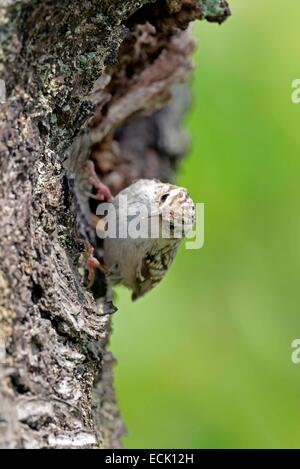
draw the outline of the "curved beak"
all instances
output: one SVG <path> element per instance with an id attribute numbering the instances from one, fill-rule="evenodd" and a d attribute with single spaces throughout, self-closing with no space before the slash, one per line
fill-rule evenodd
<path id="1" fill-rule="evenodd" d="M 155 216 L 159 216 L 161 215 L 161 211 L 159 208 L 158 210 L 151 212 L 148 216 L 148 218 L 157 217 Z"/>

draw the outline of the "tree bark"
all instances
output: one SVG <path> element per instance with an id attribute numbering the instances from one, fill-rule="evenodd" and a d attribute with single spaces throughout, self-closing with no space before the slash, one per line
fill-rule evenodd
<path id="1" fill-rule="evenodd" d="M 91 222 L 95 208 L 88 197 L 90 189 L 86 168 L 88 159 L 92 158 L 98 173 L 114 194 L 138 177 L 155 177 L 171 181 L 188 140 L 180 127 L 180 120 L 188 101 L 184 82 L 191 67 L 189 56 L 194 46 L 187 29 L 192 19 L 203 18 L 221 23 L 230 13 L 224 0 L 91 0 L 87 2 L 76 0 L 0 0 L 0 197 L 0 448 L 118 448 L 124 428 L 113 390 L 112 373 L 113 358 L 106 348 L 109 338 L 111 313 L 115 310 L 103 277 L 99 274 L 92 290 L 86 288 L 86 276 L 83 257 L 84 241 L 93 244 L 97 257 L 101 258 L 101 243 L 96 239 Z"/>

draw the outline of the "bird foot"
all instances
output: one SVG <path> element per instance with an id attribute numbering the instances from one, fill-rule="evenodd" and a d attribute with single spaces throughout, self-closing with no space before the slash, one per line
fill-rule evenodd
<path id="1" fill-rule="evenodd" d="M 97 191 L 96 195 L 90 194 L 89 193 L 90 197 L 100 201 L 107 200 L 108 202 L 112 202 L 113 201 L 113 197 L 109 188 L 103 183 L 102 183 L 97 174 L 95 168 L 94 162 L 90 159 L 87 164 L 88 164 L 88 169 L 89 181 L 96 190 Z"/>
<path id="2" fill-rule="evenodd" d="M 92 245 L 86 242 L 86 246 L 84 256 L 85 264 L 87 268 L 88 272 L 88 283 L 87 288 L 91 288 L 93 286 L 95 279 L 95 270 L 96 268 L 106 275 L 108 271 L 105 267 L 101 265 L 100 261 L 94 256 L 94 249 Z"/>

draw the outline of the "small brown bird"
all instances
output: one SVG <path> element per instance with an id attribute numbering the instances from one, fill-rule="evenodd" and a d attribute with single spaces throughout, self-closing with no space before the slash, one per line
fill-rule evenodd
<path id="1" fill-rule="evenodd" d="M 122 284 L 132 290 L 132 300 L 136 300 L 150 290 L 161 281 L 173 260 L 182 239 L 192 227 L 195 221 L 195 206 L 186 189 L 156 180 L 140 179 L 119 193 L 113 201 L 106 220 L 106 236 L 104 242 L 104 261 L 108 280 L 111 285 Z M 115 232 L 111 229 L 116 228 Z"/>

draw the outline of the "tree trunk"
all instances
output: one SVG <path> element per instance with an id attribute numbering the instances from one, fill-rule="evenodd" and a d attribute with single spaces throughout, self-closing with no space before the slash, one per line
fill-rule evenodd
<path id="1" fill-rule="evenodd" d="M 110 315 L 114 310 L 103 276 L 99 273 L 92 290 L 87 288 L 83 254 L 85 241 L 94 245 L 97 257 L 101 258 L 101 245 L 92 228 L 95 207 L 89 198 L 90 187 L 87 175 L 87 160 L 93 158 L 98 174 L 114 194 L 139 177 L 155 177 L 170 181 L 186 148 L 186 135 L 180 129 L 180 119 L 187 103 L 187 92 L 183 84 L 191 65 L 189 56 L 193 46 L 187 27 L 196 17 L 221 22 L 230 14 L 226 2 L 222 0 L 69 0 L 0 0 L 0 196 L 0 448 L 118 448 L 124 428 L 112 386 L 113 358 L 106 348 L 110 332 Z"/>

